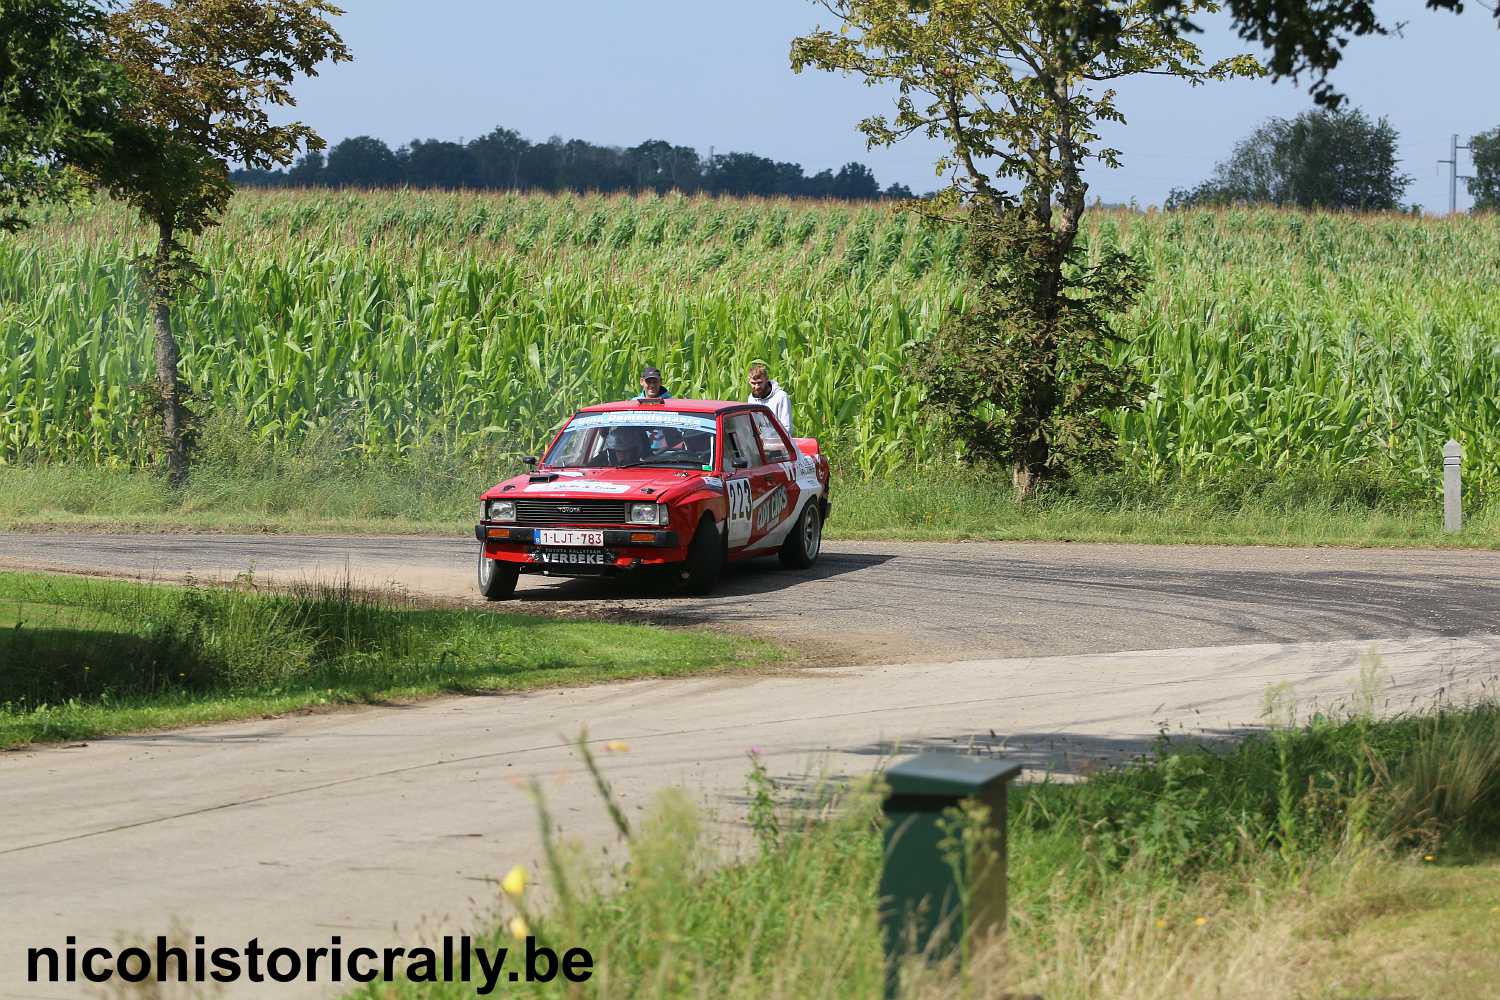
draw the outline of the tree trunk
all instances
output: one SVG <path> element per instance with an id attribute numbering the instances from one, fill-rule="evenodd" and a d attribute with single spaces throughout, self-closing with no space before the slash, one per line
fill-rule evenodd
<path id="1" fill-rule="evenodd" d="M 160 226 L 160 239 L 152 291 L 152 308 L 155 332 L 155 357 L 157 384 L 163 419 L 163 442 L 167 450 L 168 481 L 172 487 L 185 485 L 188 475 L 188 457 L 185 430 L 185 412 L 182 402 L 178 377 L 179 349 L 171 328 L 171 290 L 175 285 L 170 274 L 173 228 L 168 223 Z"/>
<path id="2" fill-rule="evenodd" d="M 1045 440 L 1037 442 L 1033 447 L 1026 449 L 1027 453 L 1013 462 L 1013 486 L 1016 501 L 1025 501 L 1033 497 L 1043 478 L 1047 448 Z"/>
<path id="3" fill-rule="evenodd" d="M 1054 471 L 1050 465 L 1051 447 L 1048 422 L 1054 415 L 1061 393 L 1057 375 L 1058 331 L 1065 280 L 1063 264 L 1066 254 L 1063 244 L 1064 236 L 1052 228 L 1049 220 L 1039 238 L 1045 242 L 1045 263 L 1039 275 L 1031 306 L 1032 319 L 1039 329 L 1032 348 L 1035 356 L 1029 369 L 1030 377 L 1017 410 L 1012 440 L 1013 446 L 1012 473 L 1016 500 L 1024 501 L 1032 497 L 1041 483 Z"/>
<path id="4" fill-rule="evenodd" d="M 1034 495 L 1038 487 L 1050 474 L 1050 443 L 1046 431 L 1046 423 L 1055 408 L 1056 390 L 1055 378 L 1049 378 L 1031 386 L 1018 412 L 1015 428 L 1017 432 L 1012 468 L 1013 487 L 1017 501 L 1026 501 Z"/>
<path id="5" fill-rule="evenodd" d="M 1033 312 L 1040 327 L 1033 384 L 1026 391 L 1016 419 L 1012 466 L 1013 485 L 1018 501 L 1032 498 L 1040 484 L 1059 470 L 1052 468 L 1048 421 L 1052 418 L 1062 396 L 1055 367 L 1058 359 L 1058 330 L 1066 287 L 1064 264 L 1076 240 L 1084 210 L 1087 187 L 1079 170 L 1080 155 L 1072 133 L 1071 102 L 1063 73 L 1045 82 L 1052 94 L 1060 125 L 1049 146 L 1040 147 L 1034 164 L 1037 175 L 1047 183 L 1029 185 L 1034 198 L 1030 210 L 1040 226 L 1045 246 L 1045 266 L 1039 278 Z M 1054 178 L 1061 190 L 1055 212 L 1053 202 Z"/>

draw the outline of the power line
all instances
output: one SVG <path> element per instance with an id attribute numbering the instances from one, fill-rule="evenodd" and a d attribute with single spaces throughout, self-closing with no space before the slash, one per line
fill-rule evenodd
<path id="1" fill-rule="evenodd" d="M 1467 144 L 1459 145 L 1457 133 L 1451 136 L 1450 159 L 1437 161 L 1439 165 L 1446 164 L 1450 165 L 1450 187 L 1449 216 L 1456 214 L 1457 208 L 1457 181 L 1460 176 L 1458 172 L 1458 150 L 1463 149 L 1472 149 L 1471 145 Z M 1464 180 L 1473 179 L 1469 175 L 1464 175 Z"/>

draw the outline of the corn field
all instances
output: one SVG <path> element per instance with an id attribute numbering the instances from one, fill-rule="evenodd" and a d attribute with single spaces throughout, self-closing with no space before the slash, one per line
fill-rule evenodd
<path id="1" fill-rule="evenodd" d="M 231 413 L 253 440 L 294 449 L 312 432 L 334 432 L 356 458 L 373 463 L 427 448 L 478 456 L 527 452 L 579 404 L 634 395 L 640 366 L 657 363 L 676 395 L 743 398 L 748 360 L 765 357 L 794 399 L 797 433 L 821 437 L 847 473 L 877 476 L 906 461 L 951 459 L 954 447 L 923 411 L 923 391 L 904 368 L 961 293 L 961 237 L 888 207 L 696 198 L 257 191 L 238 194 L 225 222 L 195 246 L 207 274 L 176 312 L 183 376 L 199 412 Z M 1265 210 L 1177 214 L 1093 213 L 1086 225 L 1089 245 L 1127 248 L 1144 260 L 1153 279 L 1139 306 L 1121 321 L 1122 355 L 1152 386 L 1143 409 L 1114 414 L 1123 461 L 1144 476 L 1215 475 L 1242 470 L 1326 473 L 1363 469 L 1405 490 L 1436 490 L 1442 442 L 1453 435 L 1466 445 L 1466 482 L 1487 491 L 1500 475 L 1500 220 L 1306 215 Z M 150 247 L 149 235 L 124 208 L 106 204 L 41 213 L 30 230 L 0 239 L 0 462 L 81 461 L 144 466 L 155 454 L 155 431 L 132 387 L 151 379 L 151 324 L 131 259 Z"/>

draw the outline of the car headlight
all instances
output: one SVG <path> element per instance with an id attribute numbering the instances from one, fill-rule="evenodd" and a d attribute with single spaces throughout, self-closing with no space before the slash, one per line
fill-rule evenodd
<path id="1" fill-rule="evenodd" d="M 630 506 L 628 522 L 635 524 L 660 525 L 666 523 L 666 506 L 662 504 L 650 503 L 634 503 Z"/>
<path id="2" fill-rule="evenodd" d="M 511 500 L 492 500 L 487 503 L 485 512 L 487 520 L 502 522 L 515 522 L 515 502 Z"/>

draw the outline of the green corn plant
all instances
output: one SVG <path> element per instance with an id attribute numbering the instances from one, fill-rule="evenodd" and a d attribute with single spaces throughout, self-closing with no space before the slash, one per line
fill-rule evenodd
<path id="1" fill-rule="evenodd" d="M 825 439 L 845 471 L 877 477 L 908 463 L 951 459 L 954 447 L 928 417 L 907 365 L 964 291 L 958 270 L 962 232 L 923 223 L 888 206 L 649 195 L 643 198 L 421 192 L 244 192 L 199 249 L 210 277 L 182 300 L 182 375 L 202 408 L 236 414 L 259 442 L 286 450 L 334 429 L 353 460 L 375 463 L 426 448 L 472 456 L 535 447 L 579 404 L 632 395 L 641 364 L 662 364 L 677 394 L 740 399 L 748 360 L 764 356 L 793 396 L 798 431 Z M 1123 465 L 1144 477 L 1367 473 L 1401 496 L 1436 493 L 1442 443 L 1451 435 L 1465 444 L 1465 490 L 1482 498 L 1500 487 L 1500 295 L 1500 220 L 1311 215 L 1239 209 L 1182 214 L 1092 213 L 1086 234 L 1091 254 L 1115 245 L 1137 254 L 1152 277 L 1146 294 L 1122 324 L 1117 356 L 1135 366 L 1150 389 L 1141 408 L 1109 414 Z M 0 242 L 0 462 L 82 461 L 139 466 L 151 462 L 156 443 L 132 390 L 150 373 L 150 323 L 129 262 L 150 238 L 121 207 L 103 204 L 40 211 L 31 230 Z"/>

